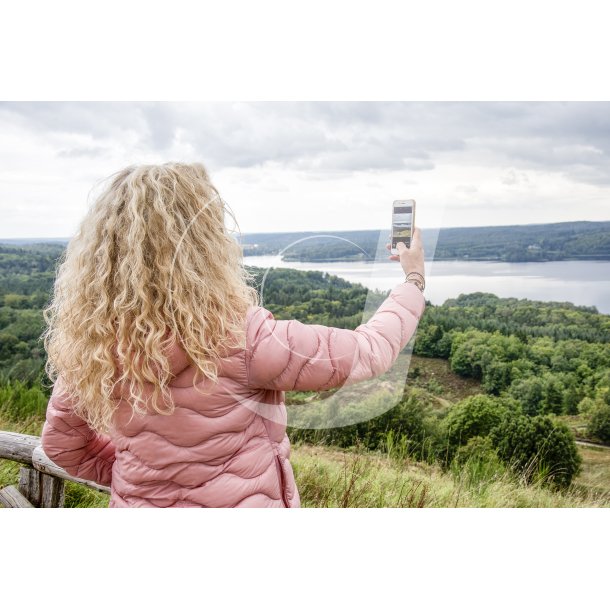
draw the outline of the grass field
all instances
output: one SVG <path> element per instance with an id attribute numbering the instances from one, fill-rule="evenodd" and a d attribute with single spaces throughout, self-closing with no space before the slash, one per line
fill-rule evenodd
<path id="1" fill-rule="evenodd" d="M 456 474 L 445 473 L 438 467 L 419 462 L 394 460 L 384 455 L 343 451 L 320 446 L 302 445 L 293 448 L 292 460 L 303 507 L 491 507 L 502 508 L 569 507 L 573 508 L 596 507 L 610 507 L 610 492 L 603 485 L 610 475 L 610 451 L 605 449 L 607 457 L 601 465 L 599 456 L 588 465 L 584 479 L 579 479 L 573 489 L 563 493 L 555 492 L 540 486 L 522 484 L 507 473 L 489 476 L 466 470 Z M 594 481 L 602 483 L 595 488 Z"/>

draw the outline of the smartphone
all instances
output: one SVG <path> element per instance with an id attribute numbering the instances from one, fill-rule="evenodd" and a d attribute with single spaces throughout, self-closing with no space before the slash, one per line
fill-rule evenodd
<path id="1" fill-rule="evenodd" d="M 406 247 L 410 247 L 414 224 L 415 210 L 415 200 L 411 199 L 407 200 L 397 200 L 393 202 L 392 207 L 391 244 L 391 254 L 397 254 L 396 244 L 402 241 Z"/>

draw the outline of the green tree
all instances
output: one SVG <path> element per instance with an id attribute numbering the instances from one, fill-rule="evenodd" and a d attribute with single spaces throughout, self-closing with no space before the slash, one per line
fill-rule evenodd
<path id="1" fill-rule="evenodd" d="M 543 397 L 541 404 L 541 413 L 546 414 L 554 413 L 555 414 L 561 414 L 563 409 L 563 394 L 564 388 L 559 378 L 551 373 L 546 373 L 543 377 L 544 386 Z"/>
<path id="2" fill-rule="evenodd" d="M 517 380 L 510 386 L 509 394 L 519 401 L 522 406 L 523 412 L 527 415 L 533 416 L 539 413 L 544 394 L 544 383 L 541 378 L 532 376 L 524 379 Z"/>
<path id="3" fill-rule="evenodd" d="M 429 325 L 421 325 L 418 330 L 414 347 L 414 353 L 422 356 L 431 357 L 438 356 L 438 345 L 443 336 L 443 332 L 441 327 L 435 324 L 431 324 Z"/>

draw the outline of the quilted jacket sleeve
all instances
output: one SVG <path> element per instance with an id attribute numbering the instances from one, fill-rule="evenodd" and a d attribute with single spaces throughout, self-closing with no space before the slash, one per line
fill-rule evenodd
<path id="1" fill-rule="evenodd" d="M 400 352 L 413 336 L 425 307 L 425 298 L 419 289 L 411 283 L 402 283 L 395 287 L 370 320 L 354 330 L 341 329 L 319 325 L 307 325 L 295 320 L 275 320 L 271 312 L 262 307 L 255 308 L 249 320 L 245 355 L 248 384 L 253 388 L 283 390 L 323 390 L 372 378 L 386 372 L 396 360 Z"/>
<path id="2" fill-rule="evenodd" d="M 110 486 L 112 478 L 112 467 L 115 460 L 115 448 L 109 436 L 100 435 L 93 431 L 83 419 L 72 411 L 65 395 L 60 392 L 61 383 L 59 379 L 55 385 L 47 407 L 46 416 L 41 438 L 42 447 L 46 455 L 57 465 L 63 468 L 70 475 L 95 482 L 102 485 Z"/>

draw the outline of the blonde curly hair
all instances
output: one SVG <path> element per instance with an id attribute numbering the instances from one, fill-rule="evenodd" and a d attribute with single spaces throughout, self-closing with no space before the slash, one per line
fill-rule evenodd
<path id="1" fill-rule="evenodd" d="M 116 390 L 118 384 L 129 389 L 129 399 L 134 413 L 148 413 L 150 393 L 144 389 L 152 387 L 152 407 L 158 413 L 171 414 L 175 408 L 168 387 L 172 377 L 167 350 L 177 340 L 196 369 L 195 386 L 205 379 L 217 381 L 218 361 L 226 348 L 243 347 L 245 315 L 248 307 L 259 303 L 257 291 L 248 283 L 252 276 L 244 269 L 241 247 L 225 226 L 225 206 L 202 163 L 166 163 L 161 165 L 131 166 L 110 177 L 110 183 L 92 205 L 60 260 L 52 300 L 44 312 L 46 328 L 42 336 L 47 353 L 46 372 L 52 382 L 59 380 L 74 409 L 97 433 L 109 432 L 117 405 Z"/>

